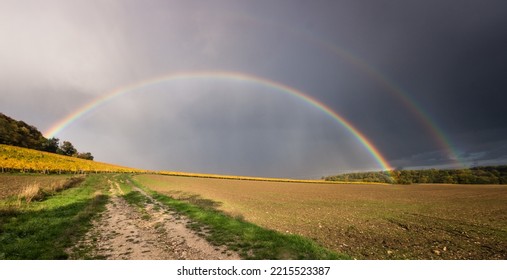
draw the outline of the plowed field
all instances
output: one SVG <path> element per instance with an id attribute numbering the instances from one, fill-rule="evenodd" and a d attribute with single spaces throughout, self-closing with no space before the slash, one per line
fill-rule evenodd
<path id="1" fill-rule="evenodd" d="M 154 175 L 140 175 L 135 177 L 142 184 L 158 192 L 195 203 L 207 203 L 206 207 L 215 207 L 233 216 L 239 216 L 250 222 L 282 232 L 306 236 L 333 250 L 346 253 L 358 259 L 507 259 L 507 186 L 495 185 L 346 185 L 248 181 Z"/>

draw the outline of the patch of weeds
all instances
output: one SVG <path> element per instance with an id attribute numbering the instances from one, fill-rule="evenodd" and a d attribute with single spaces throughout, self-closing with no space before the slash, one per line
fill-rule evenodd
<path id="1" fill-rule="evenodd" d="M 75 186 L 82 182 L 86 178 L 83 176 L 78 177 L 71 177 L 64 181 L 56 182 L 44 188 L 40 182 L 35 182 L 27 185 L 18 193 L 17 200 L 19 206 L 23 203 L 29 203 L 33 201 L 41 201 L 61 191 Z"/>

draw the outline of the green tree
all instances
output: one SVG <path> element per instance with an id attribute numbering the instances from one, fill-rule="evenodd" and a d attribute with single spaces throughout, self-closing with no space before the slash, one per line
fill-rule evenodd
<path id="1" fill-rule="evenodd" d="M 64 141 L 60 147 L 60 148 L 58 151 L 58 153 L 69 156 L 73 156 L 73 155 L 77 154 L 77 150 L 74 147 L 71 142 L 67 141 Z"/>
<path id="2" fill-rule="evenodd" d="M 59 139 L 54 137 L 53 138 L 47 139 L 43 144 L 43 151 L 54 153 L 55 153 L 58 151 L 59 145 Z"/>

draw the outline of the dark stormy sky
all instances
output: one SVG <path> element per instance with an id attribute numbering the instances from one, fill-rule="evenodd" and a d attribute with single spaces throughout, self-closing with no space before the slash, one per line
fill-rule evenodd
<path id="1" fill-rule="evenodd" d="M 393 167 L 402 168 L 448 167 L 507 163 L 507 1 L 408 1 L 404 0 L 332 1 L 260 0 L 250 1 L 20 1 L 0 0 L 0 112 L 34 125 L 47 132 L 55 123 L 94 99 L 115 89 L 155 77 L 173 73 L 207 71 L 212 72 L 226 71 L 261 77 L 296 89 L 321 102 L 347 120 L 373 144 Z M 381 166 L 372 155 L 344 126 L 322 111 L 300 99 L 256 82 L 208 77 L 165 82 L 139 89 L 108 102 L 77 120 L 55 136 L 63 140 L 69 140 L 81 151 L 91 151 L 97 160 L 147 169 L 279 177 L 312 178 L 348 171 L 379 170 Z"/>

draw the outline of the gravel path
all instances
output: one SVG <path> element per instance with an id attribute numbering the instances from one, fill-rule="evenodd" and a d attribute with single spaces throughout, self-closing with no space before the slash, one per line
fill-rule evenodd
<path id="1" fill-rule="evenodd" d="M 188 260 L 207 260 L 240 259 L 238 254 L 225 248 L 211 245 L 205 239 L 186 227 L 189 221 L 176 213 L 169 210 L 163 205 L 154 200 L 141 190 L 135 187 L 136 191 L 149 198 L 143 208 L 131 205 L 122 197 L 123 193 L 118 183 L 114 181 L 109 181 L 111 196 L 105 210 L 99 218 L 94 221 L 92 229 L 70 250 L 71 258 L 94 258 L 118 260 L 165 260 L 169 259 Z"/>

